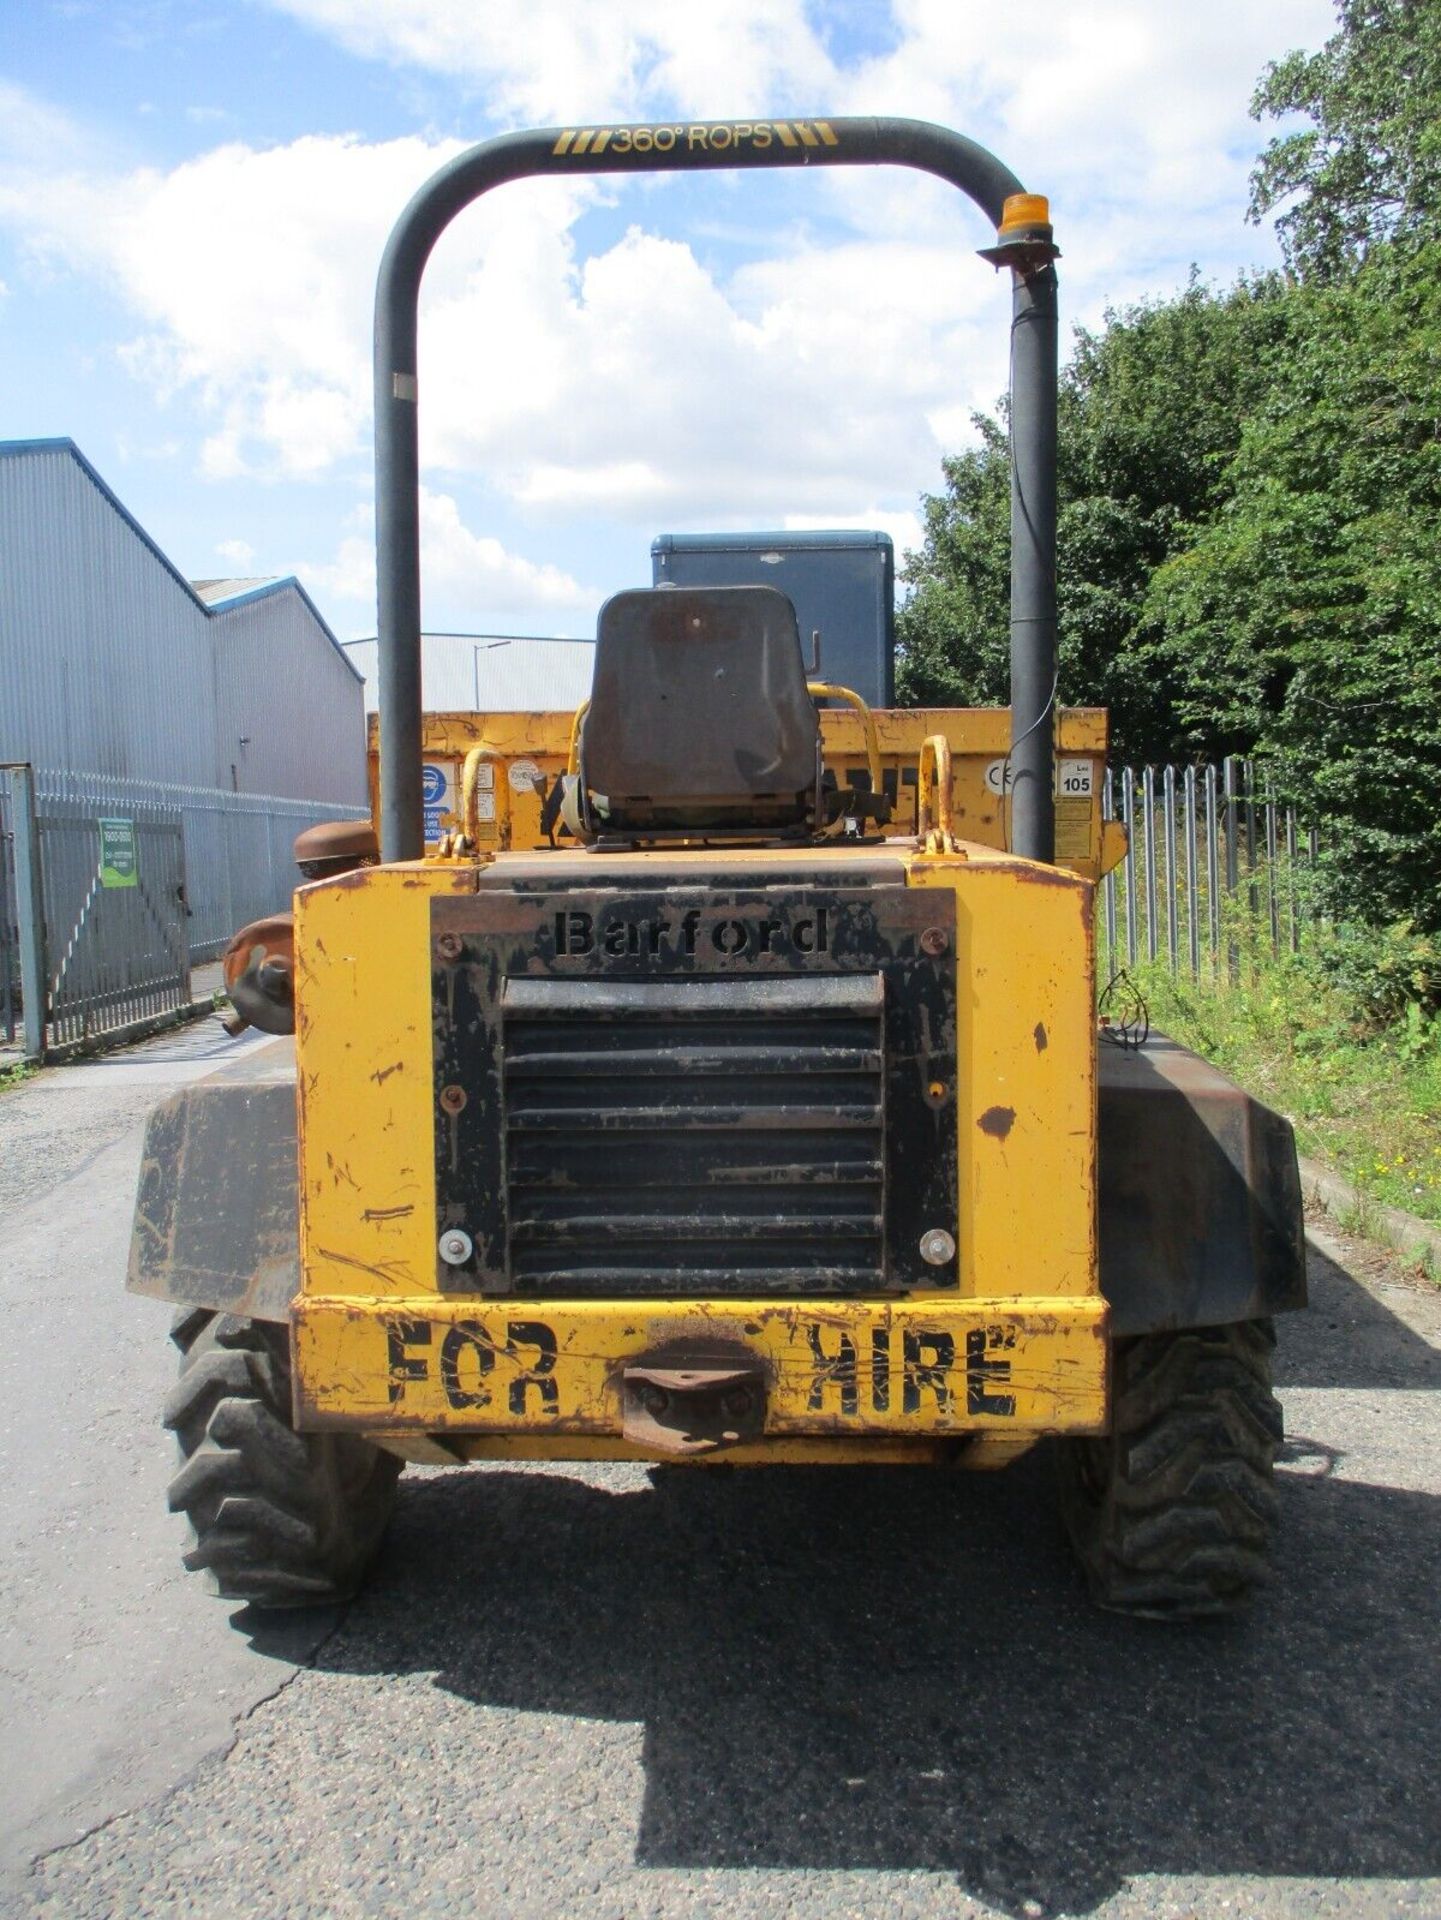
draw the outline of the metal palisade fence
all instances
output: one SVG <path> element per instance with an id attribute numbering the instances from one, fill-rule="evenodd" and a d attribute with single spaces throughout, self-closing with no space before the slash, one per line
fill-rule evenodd
<path id="1" fill-rule="evenodd" d="M 191 1003 L 190 967 L 218 955 L 239 925 L 286 907 L 297 879 L 291 844 L 301 829 L 324 820 L 365 818 L 361 809 L 197 787 L 24 767 L 0 768 L 0 1038 L 10 1042 L 22 1033 L 28 1053 L 82 1043 L 173 1014 Z M 39 993 L 24 986 L 26 973 L 42 982 Z"/>
<path id="2" fill-rule="evenodd" d="M 38 909 L 38 867 L 31 789 L 24 781 L 29 769 L 0 765 L 0 1043 L 14 1042 L 20 1029 L 22 1010 L 22 921 L 28 921 Z M 27 1049 L 32 1051 L 37 1026 L 33 1018 L 26 1022 L 25 1037 Z"/>
<path id="3" fill-rule="evenodd" d="M 1204 970 L 1239 977 L 1243 927 L 1251 941 L 1268 939 L 1273 952 L 1296 951 L 1310 910 L 1309 875 L 1318 855 L 1318 832 L 1275 798 L 1267 771 L 1250 760 L 1233 757 L 1214 765 L 1107 770 L 1103 798 L 1106 817 L 1122 819 L 1128 829 L 1128 857 L 1102 881 L 1101 962 L 1103 973 L 1158 959 L 1198 980 Z"/>

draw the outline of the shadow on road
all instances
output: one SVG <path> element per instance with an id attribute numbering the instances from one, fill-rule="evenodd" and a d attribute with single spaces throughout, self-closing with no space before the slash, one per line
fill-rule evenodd
<path id="1" fill-rule="evenodd" d="M 1277 1386 L 1318 1386 L 1341 1389 L 1388 1388 L 1441 1388 L 1441 1354 L 1332 1260 L 1313 1246 L 1308 1248 L 1309 1310 L 1278 1320 Z M 1426 1299 L 1425 1288 L 1417 1287 L 1418 1297 Z"/>
<path id="2" fill-rule="evenodd" d="M 1441 1675 L 1433 1635 L 1441 1573 L 1441 1500 L 1328 1478 L 1282 1473 L 1285 1538 L 1279 1581 L 1246 1621 L 1186 1629 L 1126 1622 L 1091 1609 L 1057 1531 L 1046 1458 L 1034 1455 L 1004 1476 L 949 1476 L 912 1470 L 660 1471 L 636 1491 L 606 1491 L 559 1472 L 469 1471 L 408 1480 L 376 1582 L 320 1656 L 322 1668 L 436 1675 L 436 1684 L 477 1703 L 644 1723 L 647 1789 L 636 1853 L 643 1866 L 920 1869 L 952 1871 L 966 1891 L 1005 1910 L 1090 1911 L 1136 1873 L 1410 1878 L 1441 1873 Z M 1324 1279 L 1322 1313 L 1385 1312 L 1335 1269 Z M 1417 1340 L 1404 1385 L 1437 1384 L 1441 1361 Z M 1386 1347 L 1373 1325 L 1358 1350 Z"/>

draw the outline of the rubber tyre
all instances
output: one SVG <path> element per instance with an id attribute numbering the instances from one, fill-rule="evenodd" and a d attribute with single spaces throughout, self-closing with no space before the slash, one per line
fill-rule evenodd
<path id="1" fill-rule="evenodd" d="M 1270 1576 L 1278 1516 L 1272 1463 L 1283 1432 L 1281 1410 L 1272 1388 L 1273 1330 L 1269 1320 L 1119 1339 L 1113 1354 L 1113 1431 L 1103 1439 L 1064 1439 L 1058 1449 L 1061 1514 L 1095 1601 L 1106 1609 L 1144 1617 L 1179 1618 L 1230 1613 L 1245 1605 Z"/>
<path id="2" fill-rule="evenodd" d="M 204 1574 L 217 1595 L 265 1609 L 330 1604 L 352 1596 L 381 1540 L 389 1516 L 401 1462 L 356 1435 L 298 1435 L 292 1426 L 288 1329 L 204 1309 L 182 1309 L 171 1334 L 181 1354 L 179 1379 L 166 1400 L 163 1424 L 177 1436 L 181 1464 L 169 1488 L 169 1509 L 186 1515 L 194 1536 L 183 1564 Z"/>

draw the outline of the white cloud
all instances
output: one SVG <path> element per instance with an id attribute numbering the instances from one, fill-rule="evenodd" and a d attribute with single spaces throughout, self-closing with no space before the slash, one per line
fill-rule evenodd
<path id="1" fill-rule="evenodd" d="M 466 214 L 436 252 L 423 306 L 420 415 L 424 461 L 435 470 L 480 471 L 523 509 L 546 517 L 589 512 L 676 522 L 700 515 L 834 513 L 858 497 L 912 496 L 942 450 L 929 422 L 991 400 L 1003 377 L 1004 311 L 990 276 L 953 251 L 886 243 L 804 251 L 742 268 L 724 283 L 683 242 L 635 227 L 603 251 L 582 260 L 572 227 L 592 188 L 547 182 L 519 185 Z M 366 453 L 369 428 L 369 320 L 375 264 L 394 211 L 453 146 L 312 137 L 262 152 L 230 143 L 168 173 L 12 175 L 0 184 L 0 209 L 47 258 L 105 278 L 143 321 L 121 352 L 125 366 L 167 406 L 203 423 L 200 471 L 218 481 L 255 473 L 293 480 L 325 476 Z"/>
<path id="2" fill-rule="evenodd" d="M 367 290 L 393 212 L 447 152 L 415 138 L 371 146 L 352 139 L 314 137 L 264 151 L 229 143 L 165 173 L 147 169 L 120 176 L 98 170 L 50 172 L 34 160 L 11 164 L 0 177 L 0 218 L 21 231 L 35 255 L 107 280 L 146 329 L 124 345 L 123 360 L 165 402 L 183 394 L 216 424 L 204 453 L 206 470 L 221 475 L 274 467 L 291 476 L 318 471 L 363 444 L 368 407 Z"/>
<path id="3" fill-rule="evenodd" d="M 858 523 L 910 529 L 916 496 L 1004 386 L 1009 289 L 973 258 L 985 222 L 941 184 L 897 168 L 822 173 L 813 230 L 754 234 L 724 223 L 747 204 L 733 175 L 714 182 L 720 221 L 693 240 L 672 223 L 697 197 L 575 180 L 514 184 L 466 213 L 441 243 L 427 273 L 421 340 L 420 420 L 429 494 L 426 552 L 439 580 L 475 582 L 507 606 L 565 609 L 589 598 L 572 577 L 519 558 L 514 526 L 580 521 L 659 527 Z M 844 59 L 840 31 L 823 47 L 800 0 L 528 0 L 523 10 L 459 0 L 270 0 L 355 53 L 425 70 L 478 92 L 494 122 L 690 115 L 715 109 L 901 113 L 966 128 L 1052 197 L 1061 243 L 1063 316 L 1095 323 L 1105 305 L 1175 290 L 1192 258 L 1221 278 L 1265 246 L 1241 226 L 1247 167 L 1264 134 L 1245 118 L 1250 88 L 1268 57 L 1324 39 L 1334 24 L 1330 0 L 1215 0 L 1203 10 L 1164 0 L 1041 0 L 1011 13 L 955 0 L 892 0 L 893 44 L 876 57 Z M 370 318 L 375 268 L 395 212 L 458 142 L 314 135 L 262 150 L 233 140 L 167 171 L 108 165 L 64 115 L 0 85 L 0 219 L 20 235 L 30 263 L 103 282 L 124 313 L 123 364 L 162 409 L 192 430 L 198 469 L 215 482 L 256 474 L 292 482 L 365 474 L 370 430 Z M 478 472 L 511 513 L 505 546 L 467 531 L 458 507 L 460 472 Z M 355 533 L 327 564 L 332 590 L 359 604 L 371 596 L 369 542 Z M 632 227 L 620 236 L 580 220 L 606 194 L 622 195 Z"/>
<path id="4" fill-rule="evenodd" d="M 1210 218 L 1219 209 L 1233 232 L 1245 199 L 1245 179 L 1260 137 L 1246 114 L 1251 90 L 1265 63 L 1295 46 L 1318 46 L 1335 28 L 1333 0 L 1213 0 L 1203 8 L 1164 0 L 1038 0 L 1009 9 L 956 0 L 872 0 L 892 44 L 880 55 L 844 57 L 847 22 L 798 0 L 537 0 L 513 10 L 469 0 L 270 0 L 270 4 L 364 57 L 460 79 L 476 88 L 499 123 L 711 115 L 720 107 L 755 113 L 888 113 L 955 126 L 994 148 L 1031 187 L 1052 193 L 1067 233 L 1082 240 L 1085 210 L 1093 201 L 1126 209 L 1140 231 L 1155 214 L 1170 217 L 1183 258 L 1187 223 L 1208 223 L 1190 250 L 1204 254 L 1214 239 Z M 826 187 L 858 215 L 869 206 L 871 232 L 929 237 L 952 224 L 954 195 L 939 187 L 917 194 L 915 177 L 884 170 L 861 177 L 829 174 Z M 1155 258 L 1154 228 L 1140 242 L 1147 257 Z"/>
<path id="5" fill-rule="evenodd" d="M 1332 0 L 1212 0 L 1205 7 L 1176 5 L 1174 0 L 1031 0 L 1026 7 L 982 9 L 953 0 L 892 0 L 899 36 L 895 49 L 843 76 L 844 111 L 904 113 L 958 127 L 992 148 L 1032 190 L 1049 193 L 1071 275 L 1089 283 L 1089 225 L 1097 212 L 1114 209 L 1127 226 L 1131 257 L 1149 265 L 1173 255 L 1207 257 L 1222 236 L 1232 250 L 1254 245 L 1241 226 L 1247 175 L 1266 133 L 1248 119 L 1249 96 L 1266 62 L 1295 46 L 1317 47 L 1335 28 Z M 856 198 L 855 216 L 869 199 L 871 232 L 895 230 L 897 177 L 886 173 Z"/>
<path id="6" fill-rule="evenodd" d="M 580 583 L 560 566 L 538 563 L 508 550 L 498 538 L 474 532 L 464 521 L 454 497 L 423 485 L 421 489 L 421 568 L 426 596 L 426 617 L 435 625 L 433 609 L 462 605 L 470 609 L 469 622 L 487 630 L 550 630 L 558 618 L 577 615 L 582 628 L 592 619 L 603 592 Z M 361 618 L 362 627 L 374 632 L 375 580 L 373 517 L 364 507 L 352 515 L 354 526 L 343 538 L 330 562 L 299 561 L 293 569 L 311 590 L 340 601 Z"/>
<path id="7" fill-rule="evenodd" d="M 551 0 L 511 8 L 479 0 L 271 0 L 271 4 L 358 54 L 459 78 L 479 89 L 495 119 L 506 124 L 540 124 L 577 118 L 590 125 L 611 119 L 640 119 L 655 111 L 712 114 L 718 105 L 753 111 L 806 109 L 830 90 L 835 69 L 807 19 L 803 0 Z"/>
<path id="8" fill-rule="evenodd" d="M 218 556 L 237 569 L 243 569 L 252 566 L 256 557 L 254 548 L 243 539 L 233 538 L 217 543 L 215 550 Z"/>
<path id="9" fill-rule="evenodd" d="M 290 569 L 304 582 L 313 595 L 336 599 L 346 604 L 347 610 L 363 613 L 362 625 L 373 634 L 375 629 L 376 585 L 374 539 L 360 533 L 351 533 L 343 537 L 332 559 L 328 561 L 300 560 Z"/>
<path id="10" fill-rule="evenodd" d="M 13 161 L 31 161 L 37 153 L 72 160 L 98 157 L 97 144 L 74 118 L 19 86 L 0 77 L 0 166 Z"/>
<path id="11" fill-rule="evenodd" d="M 919 515 L 910 511 L 899 512 L 888 506 L 861 505 L 826 518 L 786 514 L 781 523 L 783 531 L 845 530 L 878 531 L 889 535 L 893 543 L 897 572 L 901 567 L 906 551 L 919 548 L 925 532 Z"/>
<path id="12" fill-rule="evenodd" d="M 453 497 L 421 486 L 421 574 L 438 596 L 462 596 L 485 610 L 488 622 L 495 610 L 527 609 L 547 612 L 593 610 L 598 597 L 595 591 L 582 586 L 560 567 L 531 561 L 507 551 L 497 538 L 476 534 L 464 525 Z"/>
<path id="13" fill-rule="evenodd" d="M 723 284 L 683 244 L 636 228 L 575 272 L 551 272 L 544 285 L 482 273 L 434 313 L 425 338 L 453 402 L 435 416 L 421 415 L 427 455 L 443 467 L 490 472 L 523 506 L 548 514 L 602 511 L 628 519 L 777 518 L 790 510 L 830 515 L 889 490 L 913 497 L 918 477 L 932 473 L 941 450 L 927 422 L 933 408 L 989 402 L 1004 377 L 1005 315 L 989 276 L 940 251 L 903 247 L 818 249 L 745 268 Z M 466 354 L 481 314 L 489 331 L 489 352 Z"/>

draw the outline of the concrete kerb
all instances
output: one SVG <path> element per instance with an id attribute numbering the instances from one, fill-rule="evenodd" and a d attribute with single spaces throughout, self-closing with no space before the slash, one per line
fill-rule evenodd
<path id="1" fill-rule="evenodd" d="M 1429 1266 L 1434 1275 L 1441 1275 L 1441 1227 L 1383 1204 L 1353 1182 L 1304 1157 L 1298 1157 L 1303 1194 L 1325 1210 L 1337 1223 Z"/>

